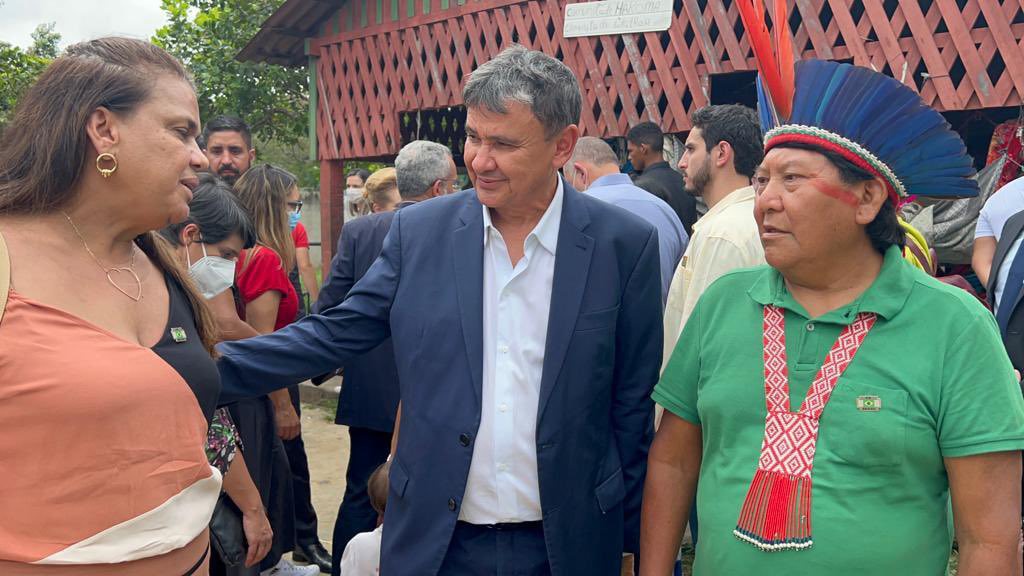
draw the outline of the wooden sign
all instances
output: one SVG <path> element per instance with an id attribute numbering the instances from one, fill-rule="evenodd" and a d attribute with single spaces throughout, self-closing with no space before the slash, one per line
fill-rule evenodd
<path id="1" fill-rule="evenodd" d="M 565 8 L 565 15 L 562 35 L 567 38 L 574 37 L 612 35 L 667 30 L 671 25 L 673 14 L 673 0 L 602 0 L 604 1 L 567 4 Z"/>

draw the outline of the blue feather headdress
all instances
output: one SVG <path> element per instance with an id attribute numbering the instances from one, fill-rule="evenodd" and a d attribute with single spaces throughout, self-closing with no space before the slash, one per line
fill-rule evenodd
<path id="1" fill-rule="evenodd" d="M 913 90 L 894 79 L 869 69 L 830 61 L 804 60 L 793 65 L 784 43 L 776 41 L 776 53 L 763 47 L 766 43 L 762 7 L 740 4 L 747 31 L 751 34 L 759 69 L 758 89 L 760 117 L 765 136 L 765 152 L 784 143 L 802 143 L 837 153 L 861 168 L 883 179 L 895 204 L 908 195 L 954 198 L 977 196 L 979 192 L 972 161 L 960 137 L 937 111 L 926 105 Z M 786 22 L 783 2 L 777 2 L 777 9 L 782 10 L 780 22 Z M 776 26 L 776 37 L 789 35 L 779 33 L 780 26 Z M 787 75 L 784 71 L 794 69 L 796 74 Z M 788 79 L 793 79 L 793 85 L 786 86 Z"/>

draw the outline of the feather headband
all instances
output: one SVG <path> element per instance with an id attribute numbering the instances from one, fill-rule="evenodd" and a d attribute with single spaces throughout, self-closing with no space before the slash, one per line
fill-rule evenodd
<path id="1" fill-rule="evenodd" d="M 916 92 L 894 79 L 866 68 L 822 60 L 804 60 L 794 64 L 786 13 L 786 0 L 774 0 L 774 42 L 768 32 L 764 19 L 764 7 L 761 0 L 739 0 L 738 5 L 759 67 L 758 92 L 760 117 L 765 136 L 765 151 L 787 143 L 801 143 L 836 153 L 868 172 L 882 179 L 894 204 L 909 195 L 955 198 L 978 196 L 978 185 L 972 178 L 975 171 L 962 140 L 939 113 L 925 104 Z"/>

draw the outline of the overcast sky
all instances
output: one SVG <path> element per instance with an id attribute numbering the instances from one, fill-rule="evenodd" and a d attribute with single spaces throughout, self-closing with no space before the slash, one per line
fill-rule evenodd
<path id="1" fill-rule="evenodd" d="M 113 34 L 124 35 L 147 39 L 166 21 L 160 0 L 0 0 L 0 40 L 25 48 L 31 44 L 31 33 L 39 23 L 54 22 L 56 31 L 62 35 L 62 47 L 80 41 Z"/>

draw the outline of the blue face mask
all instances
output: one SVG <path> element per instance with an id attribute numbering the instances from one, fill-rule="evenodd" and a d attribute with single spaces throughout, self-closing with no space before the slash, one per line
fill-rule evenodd
<path id="1" fill-rule="evenodd" d="M 291 229 L 295 229 L 300 220 L 300 214 L 296 212 L 289 212 L 289 225 Z"/>

